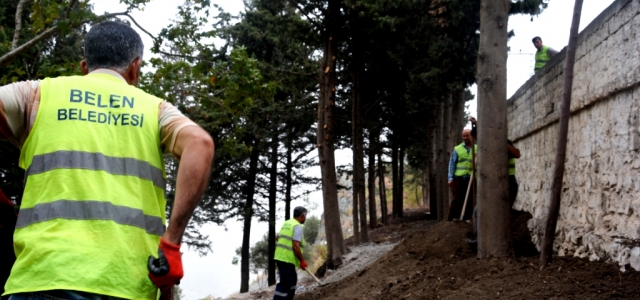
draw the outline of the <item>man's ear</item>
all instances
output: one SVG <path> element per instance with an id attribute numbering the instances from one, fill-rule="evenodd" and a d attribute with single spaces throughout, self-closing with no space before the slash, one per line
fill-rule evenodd
<path id="1" fill-rule="evenodd" d="M 127 70 L 125 75 L 124 73 L 124 77 L 128 84 L 131 85 L 137 86 L 139 82 L 140 69 L 142 61 L 140 58 L 136 58 L 135 60 L 131 62 Z"/>
<path id="2" fill-rule="evenodd" d="M 86 61 L 87 60 L 82 60 L 80 63 L 81 71 L 83 75 L 87 75 L 89 72 L 88 65 Z"/>

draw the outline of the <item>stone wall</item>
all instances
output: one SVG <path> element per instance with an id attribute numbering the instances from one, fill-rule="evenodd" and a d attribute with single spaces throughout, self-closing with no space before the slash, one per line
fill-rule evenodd
<path id="1" fill-rule="evenodd" d="M 640 237 L 640 141 L 638 116 L 640 104 L 640 40 L 636 37 L 640 30 L 640 0 L 617 0 L 580 33 L 576 58 L 562 201 L 554 248 L 560 256 L 570 255 L 598 260 L 612 260 L 624 267 L 628 264 L 640 271 L 640 247 L 633 245 Z M 543 235 L 551 193 L 551 182 L 555 156 L 559 110 L 562 93 L 564 60 L 566 49 L 564 49 L 517 91 L 508 103 L 509 136 L 521 151 L 522 155 L 517 164 L 517 177 L 520 184 L 518 198 L 513 208 L 530 212 L 534 217 L 529 223 L 534 243 L 539 245 Z"/>

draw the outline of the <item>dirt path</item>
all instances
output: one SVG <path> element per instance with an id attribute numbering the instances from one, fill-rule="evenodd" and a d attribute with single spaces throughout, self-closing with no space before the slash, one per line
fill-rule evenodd
<path id="1" fill-rule="evenodd" d="M 437 223 L 427 220 L 424 211 L 407 211 L 406 217 L 393 224 L 370 231 L 372 244 L 353 248 L 350 255 L 345 256 L 345 266 L 320 278 L 326 285 L 318 286 L 309 279 L 300 278 L 296 300 L 326 299 L 607 299 L 611 298 L 640 299 L 640 273 L 634 271 L 620 272 L 618 265 L 601 262 L 590 262 L 586 259 L 570 258 L 556 258 L 550 266 L 542 270 L 538 269 L 538 257 L 530 242 L 527 243 L 526 217 L 518 215 L 518 224 L 511 225 L 515 239 L 516 259 L 477 259 L 465 241 L 467 232 L 472 228 L 469 224 L 445 222 Z M 271 288 L 228 299 L 272 299 L 274 290 Z"/>
<path id="2" fill-rule="evenodd" d="M 522 241 L 517 242 L 518 255 L 529 255 L 511 259 L 477 259 L 465 241 L 467 232 L 472 228 L 469 224 L 461 223 L 442 222 L 430 229 L 415 231 L 406 235 L 401 243 L 393 250 L 367 268 L 336 283 L 321 287 L 295 297 L 300 300 L 323 299 L 606 299 L 611 298 L 640 299 L 640 273 L 634 271 L 620 272 L 618 265 L 575 258 L 556 258 L 550 266 L 540 271 L 538 265 L 538 256 Z M 520 225 L 514 225 L 514 235 L 522 235 L 522 231 L 516 230 Z"/>

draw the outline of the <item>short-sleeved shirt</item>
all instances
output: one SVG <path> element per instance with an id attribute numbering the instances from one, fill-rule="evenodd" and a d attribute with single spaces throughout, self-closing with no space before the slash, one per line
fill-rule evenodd
<path id="1" fill-rule="evenodd" d="M 293 240 L 295 241 L 302 242 L 303 238 L 303 226 L 296 226 L 294 227 Z"/>
<path id="2" fill-rule="evenodd" d="M 33 127 L 40 103 L 40 81 L 24 81 L 14 83 L 0 87 L 0 141 L 8 141 L 15 146 L 21 149 Z M 159 104 L 158 111 L 158 121 L 161 137 L 161 147 L 165 153 L 170 153 L 177 157 L 174 148 L 177 136 L 180 130 L 188 126 L 197 126 L 195 123 L 185 116 L 174 106 L 168 102 L 164 101 Z M 107 74 L 115 77 L 125 82 L 127 81 L 117 72 L 107 69 L 98 69 L 91 72 L 91 74 Z"/>

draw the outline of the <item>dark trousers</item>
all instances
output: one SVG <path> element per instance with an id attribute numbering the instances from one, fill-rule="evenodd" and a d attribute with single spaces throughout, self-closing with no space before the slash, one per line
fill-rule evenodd
<path id="1" fill-rule="evenodd" d="M 287 299 L 289 300 L 294 298 L 296 288 L 297 280 L 296 266 L 293 264 L 275 260 L 277 267 L 279 271 L 280 281 L 276 286 L 273 300 L 280 299 Z"/>
<path id="2" fill-rule="evenodd" d="M 510 207 L 514 207 L 513 206 L 517 197 L 518 192 L 518 188 L 519 186 L 517 181 L 515 175 L 509 175 L 509 195 Z"/>
<path id="3" fill-rule="evenodd" d="M 451 221 L 460 218 L 462 211 L 467 190 L 469 186 L 470 176 L 461 176 L 459 177 L 454 177 L 454 179 L 451 187 L 451 191 L 453 196 L 453 200 L 449 208 L 448 220 Z M 470 220 L 472 215 L 474 202 L 473 199 L 473 192 L 469 190 L 469 197 L 468 197 L 464 215 L 462 220 Z"/>

